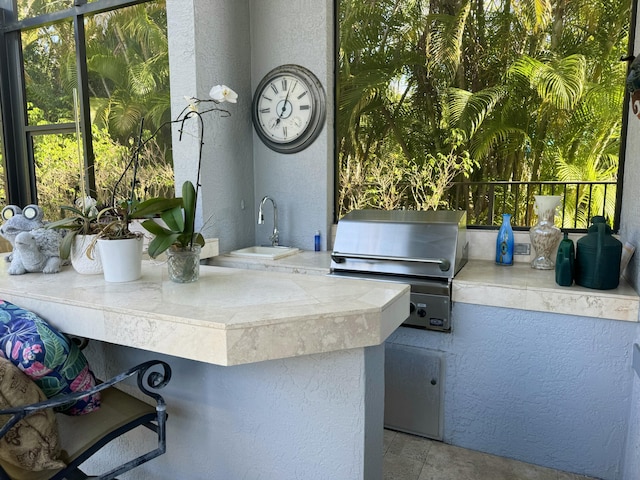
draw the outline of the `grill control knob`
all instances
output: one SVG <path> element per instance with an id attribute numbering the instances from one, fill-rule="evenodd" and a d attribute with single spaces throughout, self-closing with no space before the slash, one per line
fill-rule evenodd
<path id="1" fill-rule="evenodd" d="M 413 314 L 415 312 L 416 308 L 416 307 L 414 303 L 410 303 L 410 314 Z"/>
<path id="2" fill-rule="evenodd" d="M 417 310 L 417 314 L 419 317 L 424 318 L 427 314 L 426 310 L 421 308 L 422 309 Z"/>

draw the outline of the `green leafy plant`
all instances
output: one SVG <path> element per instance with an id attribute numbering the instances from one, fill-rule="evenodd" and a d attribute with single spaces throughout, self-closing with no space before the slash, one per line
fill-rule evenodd
<path id="1" fill-rule="evenodd" d="M 230 116 L 229 112 L 214 106 L 201 112 L 197 110 L 201 103 L 210 102 L 217 104 L 226 102 L 236 103 L 237 95 L 234 91 L 224 85 L 216 85 L 211 89 L 210 94 L 211 99 L 201 100 L 194 97 L 185 97 L 189 103 L 172 123 L 180 123 L 180 139 L 181 139 L 185 122 L 192 117 L 196 117 L 199 124 L 199 153 L 196 185 L 189 181 L 184 182 L 182 189 L 182 197 L 177 199 L 179 203 L 166 207 L 166 199 L 160 198 L 152 198 L 140 204 L 139 208 L 145 207 L 145 214 L 160 211 L 160 219 L 164 222 L 164 226 L 151 219 L 145 220 L 141 225 L 154 236 L 148 247 L 149 256 L 154 258 L 170 248 L 183 249 L 191 249 L 195 243 L 201 247 L 205 246 L 205 240 L 201 232 L 195 232 L 195 222 L 197 202 L 197 190 L 200 186 L 204 124 L 202 114 L 214 111 L 218 112 L 223 116 Z M 139 209 L 135 209 L 136 213 L 140 215 Z"/>
<path id="2" fill-rule="evenodd" d="M 74 240 L 77 235 L 96 235 L 96 238 L 108 238 L 112 239 L 125 238 L 133 238 L 141 234 L 133 232 L 129 229 L 130 222 L 135 219 L 144 219 L 157 216 L 165 212 L 171 212 L 182 207 L 182 198 L 155 198 L 140 202 L 134 202 L 129 208 L 126 201 L 118 208 L 110 207 L 98 210 L 95 199 L 87 197 L 77 200 L 75 206 L 63 206 L 59 208 L 68 215 L 61 219 L 47 224 L 47 228 L 61 229 L 66 231 L 60 246 L 60 255 L 64 260 L 69 258 Z M 87 250 L 87 256 L 92 257 L 94 241 Z"/>
<path id="3" fill-rule="evenodd" d="M 151 218 L 142 222 L 142 226 L 154 236 L 148 247 L 149 256 L 155 258 L 173 245 L 179 248 L 186 249 L 196 244 L 202 247 L 206 244 L 202 233 L 194 231 L 195 225 L 196 203 L 196 190 L 192 182 L 186 181 L 182 188 L 182 197 L 176 199 L 180 203 L 160 213 L 160 218 L 166 226 L 160 224 Z M 147 208 L 162 208 L 164 199 L 158 198 L 146 201 Z"/>
<path id="4" fill-rule="evenodd" d="M 74 206 L 61 206 L 60 209 L 69 215 L 59 220 L 47 224 L 47 228 L 62 229 L 66 232 L 60 244 L 60 257 L 63 259 L 69 259 L 71 248 L 74 242 L 76 235 L 87 235 L 98 234 L 101 228 L 98 222 L 98 217 L 100 213 L 97 208 L 95 199 L 86 196 L 85 198 L 77 199 Z"/>
<path id="5" fill-rule="evenodd" d="M 142 202 L 132 201 L 124 201 L 117 207 L 112 207 L 102 210 L 98 215 L 99 226 L 98 237 L 111 239 L 132 238 L 139 236 L 139 232 L 131 232 L 130 227 L 132 220 L 143 219 L 160 216 L 163 212 L 174 210 L 176 208 L 180 208 L 182 204 L 182 199 L 178 198 L 152 198 Z"/>
<path id="6" fill-rule="evenodd" d="M 202 112 L 198 112 L 198 104 L 205 102 L 212 102 L 216 105 L 225 102 L 236 103 L 237 95 L 234 91 L 223 85 L 216 85 L 210 92 L 211 100 L 202 100 L 187 96 L 188 106 L 179 114 L 177 119 L 163 124 L 147 140 L 142 140 L 142 124 L 137 145 L 120 177 L 113 186 L 110 206 L 99 211 L 96 207 L 96 201 L 88 197 L 74 207 L 63 205 L 62 210 L 70 215 L 49 225 L 50 228 L 66 229 L 68 233 L 63 241 L 61 252 L 62 258 L 68 258 L 75 236 L 79 234 L 96 234 L 95 238 L 87 249 L 87 255 L 91 257 L 97 238 L 118 239 L 134 238 L 142 235 L 138 232 L 131 232 L 130 225 L 133 220 L 144 219 L 141 225 L 154 236 L 149 245 L 148 252 L 153 259 L 171 247 L 182 249 L 192 248 L 194 244 L 205 246 L 205 240 L 201 232 L 195 232 L 195 223 L 197 200 L 197 189 L 200 184 L 203 138 L 203 113 L 214 111 L 220 112 L 224 116 L 230 116 L 229 112 L 215 106 Z M 149 143 L 166 124 L 181 123 L 180 135 L 186 121 L 194 115 L 199 120 L 200 146 L 196 187 L 190 180 L 184 183 L 182 189 L 182 197 L 174 198 L 154 197 L 140 202 L 136 195 L 138 156 L 143 147 Z M 116 201 L 117 192 L 126 175 L 131 170 L 133 175 L 124 200 Z M 165 225 L 156 221 L 158 217 Z"/>

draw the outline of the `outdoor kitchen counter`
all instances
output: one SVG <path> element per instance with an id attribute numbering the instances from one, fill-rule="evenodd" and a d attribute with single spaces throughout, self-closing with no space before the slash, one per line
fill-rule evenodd
<path id="1" fill-rule="evenodd" d="M 637 322 L 640 305 L 640 298 L 633 288 L 624 280 L 614 290 L 596 290 L 574 285 L 565 288 L 556 284 L 554 270 L 533 270 L 527 262 L 517 262 L 512 266 L 498 266 L 494 261 L 471 259 L 460 271 L 453 280 L 452 299 L 455 302 L 564 314 Z M 331 257 L 329 252 L 305 252 L 275 261 L 239 258 L 228 255 L 220 255 L 211 260 L 217 265 L 263 270 L 313 274 L 329 274 Z"/>
<path id="2" fill-rule="evenodd" d="M 611 290 L 596 290 L 575 285 L 564 287 L 555 284 L 555 270 L 538 270 L 531 268 L 528 263 L 516 263 L 512 266 L 500 266 L 491 261 L 479 260 L 471 260 L 461 270 L 453 281 L 452 300 L 456 302 L 571 315 L 637 322 L 640 303 L 640 297 L 626 281 L 622 279 L 618 288 Z"/>
<path id="3" fill-rule="evenodd" d="M 404 285 L 335 278 L 319 275 L 299 275 L 207 266 L 201 266 L 200 281 L 190 284 L 177 284 L 168 280 L 165 264 L 144 263 L 142 279 L 126 283 L 106 283 L 101 275 L 79 275 L 70 266 L 55 274 L 30 273 L 18 276 L 7 275 L 7 263 L 0 264 L 0 298 L 36 312 L 66 333 L 97 340 L 219 365 L 235 365 L 379 345 L 391 334 L 406 316 L 409 309 L 409 287 Z"/>

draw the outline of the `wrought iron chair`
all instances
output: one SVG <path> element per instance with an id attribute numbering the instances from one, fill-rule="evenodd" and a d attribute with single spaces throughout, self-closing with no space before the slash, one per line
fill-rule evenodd
<path id="1" fill-rule="evenodd" d="M 110 480 L 166 452 L 166 405 L 162 396 L 152 390 L 164 387 L 171 379 L 171 368 L 167 363 L 157 360 L 152 360 L 134 367 L 92 388 L 29 405 L 0 410 L 0 415 L 11 416 L 10 420 L 0 429 L 0 440 L 4 437 L 11 428 L 22 419 L 36 412 L 65 405 L 97 392 L 101 392 L 101 406 L 97 411 L 79 416 L 56 414 L 58 423 L 63 454 L 62 459 L 67 466 L 59 470 L 35 471 L 26 471 L 7 463 L 0 464 L 0 480 L 78 480 L 90 478 L 101 480 Z M 157 433 L 157 447 L 99 476 L 88 476 L 79 469 L 80 465 L 114 439 L 138 427 L 145 427 Z M 155 407 L 144 402 L 114 387 L 118 383 L 137 374 L 137 386 L 140 391 L 155 401 Z"/>

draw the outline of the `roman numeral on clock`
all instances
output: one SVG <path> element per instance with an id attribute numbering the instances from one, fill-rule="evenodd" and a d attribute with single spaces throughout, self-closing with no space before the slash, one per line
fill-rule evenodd
<path id="1" fill-rule="evenodd" d="M 310 109 L 310 105 L 300 105 L 300 110 L 308 110 Z"/>
<path id="2" fill-rule="evenodd" d="M 261 110 L 260 108 L 260 113 L 268 113 L 270 112 L 270 108 L 262 108 Z"/>

